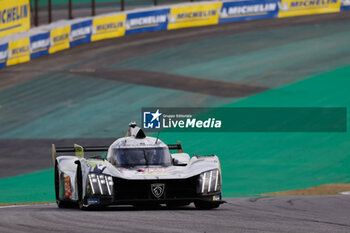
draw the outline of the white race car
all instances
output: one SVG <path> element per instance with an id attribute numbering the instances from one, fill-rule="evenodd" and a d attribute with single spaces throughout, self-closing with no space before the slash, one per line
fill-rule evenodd
<path id="1" fill-rule="evenodd" d="M 119 138 L 109 146 L 92 146 L 84 147 L 77 145 L 73 147 L 53 147 L 52 154 L 55 165 L 55 188 L 56 200 L 58 207 L 63 208 L 78 206 L 82 209 L 99 206 L 116 205 L 132 205 L 137 206 L 165 204 L 172 207 L 187 205 L 193 202 L 198 209 L 209 209 L 216 208 L 223 203 L 221 192 L 222 185 L 220 163 L 218 157 L 214 155 L 201 156 L 195 155 L 191 158 L 188 154 L 182 152 L 182 147 L 180 143 L 173 145 L 167 145 L 157 138 L 147 136 L 135 123 L 131 123 L 126 137 Z M 177 150 L 178 153 L 171 154 L 169 150 Z"/>

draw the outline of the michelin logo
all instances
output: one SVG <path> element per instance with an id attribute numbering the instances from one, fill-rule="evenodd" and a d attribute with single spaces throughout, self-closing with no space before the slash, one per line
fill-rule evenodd
<path id="1" fill-rule="evenodd" d="M 208 19 L 208 18 L 216 15 L 219 13 L 220 9 L 216 9 L 218 10 L 210 10 L 194 12 L 180 13 L 176 14 L 171 14 L 169 18 L 169 22 L 171 23 L 175 23 L 179 21 L 185 21 L 200 20 L 204 20 Z"/>
<path id="2" fill-rule="evenodd" d="M 283 5 L 282 2 L 278 2 L 279 9 L 282 11 L 287 11 L 297 9 L 295 10 L 315 8 L 331 5 L 329 4 L 335 4 L 339 1 L 337 0 L 298 0 L 294 1 L 291 1 L 289 6 L 287 2 L 283 2 L 285 3 Z M 349 0 L 342 0 L 345 1 L 349 2 Z"/>
<path id="3" fill-rule="evenodd" d="M 0 62 L 7 59 L 8 54 L 7 50 L 3 50 L 5 51 L 0 51 Z"/>
<path id="4" fill-rule="evenodd" d="M 131 29 L 136 28 L 141 26 L 152 25 L 158 25 L 162 23 L 166 23 L 167 19 L 167 15 L 160 15 L 154 16 L 155 15 L 151 16 L 135 18 L 127 20 L 125 25 L 126 29 Z"/>
<path id="5" fill-rule="evenodd" d="M 30 45 L 30 52 L 32 53 L 42 49 L 47 49 L 49 47 L 50 43 L 50 39 L 48 38 L 46 39 L 44 39 L 33 42 Z"/>
<path id="6" fill-rule="evenodd" d="M 160 129 L 161 127 L 161 123 L 160 116 L 163 114 L 159 112 L 159 109 L 156 110 L 158 111 L 152 112 L 144 112 L 143 115 L 143 120 L 144 128 L 147 129 Z"/>
<path id="7" fill-rule="evenodd" d="M 21 56 L 22 55 L 29 52 L 29 46 L 20 46 L 22 47 L 18 47 L 11 50 L 9 50 L 8 55 L 8 57 L 9 59 Z"/>
<path id="8" fill-rule="evenodd" d="M 277 4 L 275 3 L 269 3 L 265 4 L 256 4 L 252 5 L 236 6 L 227 8 L 223 8 L 221 12 L 220 11 L 220 16 L 223 18 L 237 15 L 241 15 L 261 13 L 273 11 L 275 11 L 277 7 Z"/>
<path id="9" fill-rule="evenodd" d="M 90 26 L 86 26 L 88 27 L 82 27 L 71 31 L 70 35 L 70 39 L 71 41 L 77 38 L 91 34 L 91 32 L 92 30 Z"/>

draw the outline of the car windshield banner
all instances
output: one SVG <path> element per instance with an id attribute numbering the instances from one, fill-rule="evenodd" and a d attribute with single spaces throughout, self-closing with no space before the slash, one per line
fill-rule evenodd
<path id="1" fill-rule="evenodd" d="M 126 34 L 131 34 L 136 33 L 153 31 L 166 30 L 167 28 L 168 21 L 168 17 L 170 10 L 171 9 L 163 9 L 161 10 L 151 11 L 132 13 L 128 13 L 125 25 L 126 30 Z"/>
<path id="2" fill-rule="evenodd" d="M 170 131 L 207 132 L 346 132 L 346 108 L 325 108 L 315 107 L 307 108 L 303 107 L 297 108 L 275 108 L 271 107 L 267 108 L 158 108 L 142 108 L 142 128 L 146 131 Z"/>
<path id="3" fill-rule="evenodd" d="M 77 23 L 71 25 L 70 38 L 70 46 L 72 46 L 84 43 L 89 42 L 91 41 L 92 25 L 92 20 L 89 20 L 85 21 Z"/>
<path id="4" fill-rule="evenodd" d="M 278 13 L 278 0 L 245 0 L 247 1 L 224 2 L 220 14 L 219 23 L 222 23 L 238 21 L 253 20 L 260 19 L 273 18 L 277 17 Z"/>
<path id="5" fill-rule="evenodd" d="M 6 67 L 7 60 L 8 56 L 8 45 L 7 43 L 5 44 L 1 44 L 0 47 L 0 68 L 5 67 Z"/>
<path id="6" fill-rule="evenodd" d="M 49 54 L 50 40 L 50 32 L 46 32 L 44 33 L 35 35 L 30 37 L 30 47 L 31 59 L 41 56 Z"/>

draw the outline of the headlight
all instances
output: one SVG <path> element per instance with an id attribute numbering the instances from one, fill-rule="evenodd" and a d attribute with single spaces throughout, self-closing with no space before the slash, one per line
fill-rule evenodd
<path id="1" fill-rule="evenodd" d="M 107 195 L 112 195 L 113 191 L 113 180 L 111 176 L 104 174 L 99 174 L 91 173 L 88 175 L 88 179 L 92 193 L 92 194 Z"/>
<path id="2" fill-rule="evenodd" d="M 203 194 L 217 192 L 221 191 L 221 182 L 220 171 L 217 169 L 209 171 L 203 173 L 199 176 L 199 180 L 197 188 L 197 192 Z"/>

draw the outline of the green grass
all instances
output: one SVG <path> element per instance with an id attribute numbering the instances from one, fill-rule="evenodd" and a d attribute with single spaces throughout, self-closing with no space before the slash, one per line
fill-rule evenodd
<path id="1" fill-rule="evenodd" d="M 55 200 L 54 195 L 54 173 L 53 169 L 50 169 L 41 171 L 23 175 L 0 179 L 0 183 L 2 192 L 0 194 L 0 203 L 21 203 L 44 202 L 51 202 Z"/>

